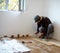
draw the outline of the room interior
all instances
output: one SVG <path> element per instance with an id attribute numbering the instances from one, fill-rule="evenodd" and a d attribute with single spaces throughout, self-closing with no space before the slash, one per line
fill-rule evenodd
<path id="1" fill-rule="evenodd" d="M 60 0 L 26 0 L 26 10 L 22 12 L 10 11 L 0 11 L 0 38 L 1 38 L 7 35 L 7 37 L 9 37 L 13 39 L 16 39 L 17 40 L 25 46 L 27 46 L 30 50 L 31 48 L 31 52 L 25 52 L 28 53 L 57 53 L 58 50 L 58 53 L 60 52 L 60 44 L 59 46 L 60 42 L 60 30 L 59 32 L 60 28 L 60 19 L 59 21 L 60 17 L 59 19 L 60 15 L 59 16 L 60 12 Z M 45 16 L 49 17 L 49 18 L 52 22 L 54 26 L 54 29 L 53 40 L 50 39 L 49 41 L 42 40 L 37 37 L 36 36 L 34 33 L 36 30 L 36 26 L 37 28 L 35 21 L 34 23 L 34 18 L 36 15 Z M 17 37 L 18 33 L 20 36 L 21 37 Z M 10 37 L 13 35 L 14 35 L 14 37 Z M 27 33 L 29 36 L 26 36 Z M 50 45 L 51 47 L 49 50 Z M 23 43 L 21 42 L 24 41 Z"/>

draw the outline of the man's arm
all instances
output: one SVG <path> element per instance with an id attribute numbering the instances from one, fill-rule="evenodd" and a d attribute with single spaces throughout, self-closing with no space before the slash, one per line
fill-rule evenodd
<path id="1" fill-rule="evenodd" d="M 39 29 L 41 25 L 41 23 L 37 23 L 37 32 L 34 33 L 37 34 L 39 33 Z"/>
<path id="2" fill-rule="evenodd" d="M 39 32 L 39 26 L 37 24 L 37 32 Z"/>

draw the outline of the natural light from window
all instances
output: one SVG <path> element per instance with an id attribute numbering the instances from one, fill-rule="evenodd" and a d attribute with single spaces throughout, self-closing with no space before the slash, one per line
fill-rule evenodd
<path id="1" fill-rule="evenodd" d="M 0 11 L 6 11 L 4 10 L 11 11 L 22 11 L 24 8 L 24 4 L 25 6 L 24 1 L 25 0 L 0 0 Z"/>

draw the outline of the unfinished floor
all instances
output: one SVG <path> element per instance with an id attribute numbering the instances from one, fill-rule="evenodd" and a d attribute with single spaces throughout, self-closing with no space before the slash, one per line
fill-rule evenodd
<path id="1" fill-rule="evenodd" d="M 59 41 L 55 40 L 48 40 L 50 41 L 43 40 L 39 38 L 33 37 L 25 37 L 17 39 L 18 41 L 22 43 L 23 40 L 25 43 L 23 43 L 24 45 L 31 49 L 31 53 L 60 53 L 60 45 Z"/>
<path id="2" fill-rule="evenodd" d="M 60 44 L 58 40 L 58 42 L 54 40 L 48 40 L 50 41 L 43 40 L 39 38 L 33 37 L 22 37 L 18 38 L 12 38 L 18 40 L 19 43 L 21 43 L 26 46 L 31 50 L 30 53 L 60 53 L 60 45 L 58 44 Z M 23 42 L 22 43 L 22 41 L 23 41 Z"/>

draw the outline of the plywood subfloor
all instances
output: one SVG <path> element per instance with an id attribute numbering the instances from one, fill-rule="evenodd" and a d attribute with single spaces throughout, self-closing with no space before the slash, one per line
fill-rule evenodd
<path id="1" fill-rule="evenodd" d="M 23 40 L 25 43 L 23 43 L 24 45 L 31 49 L 31 53 L 60 53 L 60 45 L 57 44 L 53 42 L 46 41 L 33 37 L 23 37 L 25 38 L 21 38 L 17 39 L 18 41 L 22 43 Z M 31 42 L 32 42 L 32 43 L 31 44 Z"/>

